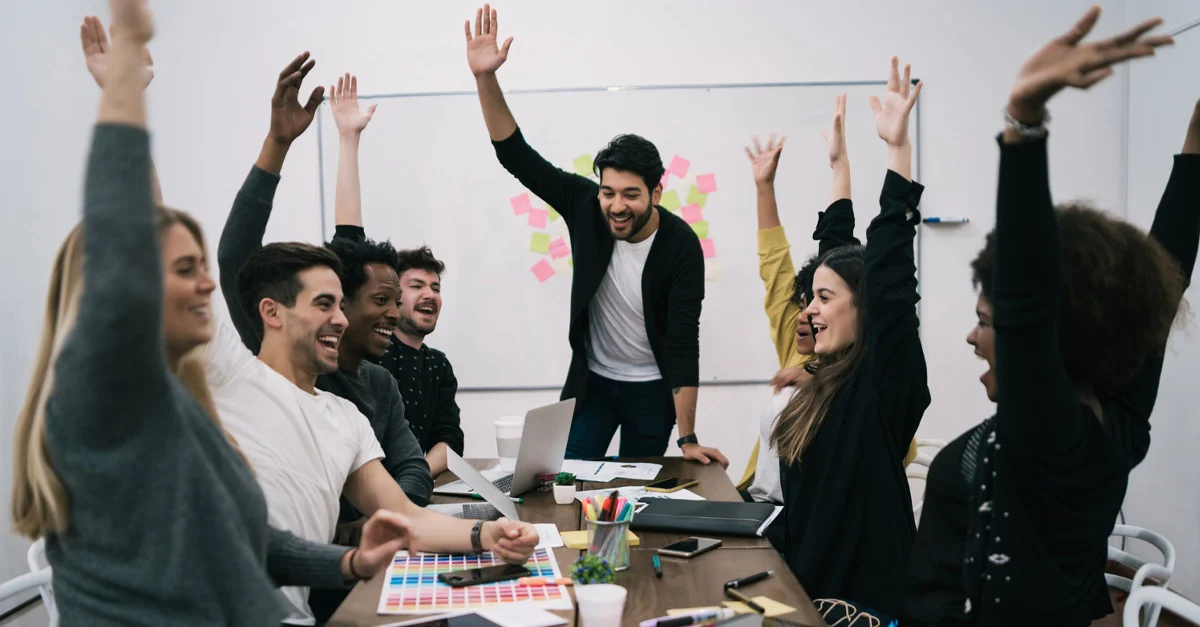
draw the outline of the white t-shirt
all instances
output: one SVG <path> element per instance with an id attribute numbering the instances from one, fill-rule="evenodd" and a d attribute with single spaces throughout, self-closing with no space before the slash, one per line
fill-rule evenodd
<path id="1" fill-rule="evenodd" d="M 787 405 L 795 388 L 787 387 L 774 394 L 770 402 L 763 409 L 760 415 L 759 426 L 760 434 L 758 455 L 754 481 L 747 491 L 756 502 L 768 502 L 783 505 L 780 476 L 779 461 L 777 454 L 769 445 L 771 432 L 776 419 Z"/>
<path id="2" fill-rule="evenodd" d="M 335 533 L 343 487 L 349 475 L 368 462 L 385 456 L 366 417 L 349 401 L 322 391 L 310 395 L 252 355 L 226 320 L 218 320 L 215 336 L 208 349 L 207 375 L 218 414 L 247 457 L 267 500 L 269 524 L 305 539 L 323 543 L 331 542 Z M 281 590 L 293 605 L 287 623 L 312 625 L 315 621 L 307 603 L 308 587 L 286 587 Z"/>
<path id="3" fill-rule="evenodd" d="M 589 306 L 589 341 L 587 347 L 589 370 L 611 380 L 633 382 L 658 380 L 662 377 L 647 337 L 643 305 L 642 276 L 647 257 L 657 232 L 641 242 L 614 241 L 614 251 L 604 277 Z"/>

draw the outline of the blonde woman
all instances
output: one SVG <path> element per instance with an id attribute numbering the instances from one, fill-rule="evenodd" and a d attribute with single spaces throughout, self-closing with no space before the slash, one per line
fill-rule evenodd
<path id="1" fill-rule="evenodd" d="M 403 544 L 404 518 L 384 511 L 367 523 L 359 549 L 313 544 L 268 527 L 266 503 L 253 475 L 215 416 L 196 353 L 210 338 L 210 299 L 213 288 L 199 226 L 183 212 L 155 208 L 144 100 L 146 45 L 154 28 L 145 0 L 111 0 L 114 28 L 111 49 L 104 40 L 102 72 L 93 72 L 104 91 L 88 164 L 82 224 L 68 235 L 55 261 L 47 303 L 46 325 L 30 388 L 17 423 L 12 514 L 16 531 L 30 538 L 46 537 L 61 625 L 276 624 L 286 615 L 276 586 L 288 584 L 334 587 L 377 573 Z M 84 31 L 99 30 L 99 22 L 85 21 Z"/>

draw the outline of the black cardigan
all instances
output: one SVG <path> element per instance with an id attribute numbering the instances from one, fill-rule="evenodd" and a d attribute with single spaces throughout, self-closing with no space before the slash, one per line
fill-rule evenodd
<path id="1" fill-rule="evenodd" d="M 574 267 L 574 277 L 571 291 L 569 339 L 573 357 L 560 399 L 577 398 L 576 410 L 580 409 L 585 394 L 588 369 L 586 346 L 588 339 L 588 307 L 604 277 L 613 253 L 614 241 L 599 203 L 599 185 L 590 179 L 558 169 L 541 156 L 526 142 L 519 128 L 510 137 L 492 143 L 501 164 L 527 188 L 562 215 L 570 233 Z M 682 219 L 661 207 L 654 207 L 661 219 L 647 258 L 642 277 L 643 310 L 648 338 L 660 372 L 672 388 L 698 386 L 699 322 L 704 291 L 704 262 L 698 236 Z"/>

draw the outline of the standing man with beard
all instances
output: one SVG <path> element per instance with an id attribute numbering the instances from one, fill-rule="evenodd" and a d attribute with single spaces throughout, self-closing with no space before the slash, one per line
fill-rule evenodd
<path id="1" fill-rule="evenodd" d="M 694 429 L 698 387 L 699 321 L 704 293 L 704 264 L 698 237 L 683 220 L 658 206 L 664 169 L 656 146 L 638 135 L 619 135 L 598 153 L 593 165 L 601 183 L 555 168 L 527 144 L 504 98 L 495 73 L 506 59 L 512 38 L 497 46 L 497 12 L 486 5 L 477 13 L 473 32 L 466 23 L 467 59 L 476 83 L 487 128 L 500 163 L 524 185 L 559 212 L 567 223 L 573 248 L 575 276 L 572 286 L 569 340 L 574 353 L 561 397 L 578 400 L 566 452 L 569 459 L 603 456 L 618 426 L 622 429 L 621 456 L 659 456 L 666 452 L 673 425 L 678 425 L 683 457 L 707 464 L 714 460 L 727 467 L 728 462 L 718 449 L 701 446 Z"/>

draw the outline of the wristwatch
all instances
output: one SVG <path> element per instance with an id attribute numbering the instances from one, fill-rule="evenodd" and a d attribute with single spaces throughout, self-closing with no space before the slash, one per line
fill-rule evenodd
<path id="1" fill-rule="evenodd" d="M 681 448 L 687 444 L 698 444 L 698 440 L 697 436 L 693 433 L 679 438 L 677 441 L 677 446 Z"/>
<path id="2" fill-rule="evenodd" d="M 484 552 L 481 540 L 481 533 L 484 522 L 483 520 L 477 520 L 471 532 L 471 540 L 472 548 L 475 554 L 480 554 Z"/>
<path id="3" fill-rule="evenodd" d="M 1047 124 L 1050 120 L 1049 112 L 1043 109 L 1041 118 L 1036 124 L 1030 125 L 1025 124 L 1015 119 L 1006 107 L 1004 110 L 1004 115 L 1006 127 L 1010 128 L 1016 132 L 1019 136 L 1027 138 L 1038 139 L 1046 137 L 1048 133 Z"/>

